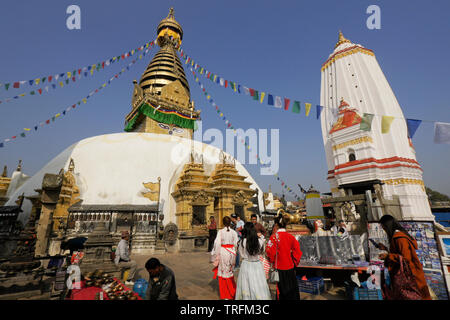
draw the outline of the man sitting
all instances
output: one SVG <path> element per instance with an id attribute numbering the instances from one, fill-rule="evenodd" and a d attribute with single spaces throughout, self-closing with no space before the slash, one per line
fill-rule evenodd
<path id="1" fill-rule="evenodd" d="M 133 281 L 137 267 L 137 263 L 133 260 L 130 259 L 129 252 L 129 240 L 130 236 L 128 231 L 122 231 L 122 239 L 119 243 L 116 250 L 115 257 L 115 264 L 123 271 L 127 269 L 130 269 L 128 276 L 124 285 L 131 286 L 135 285 Z"/>

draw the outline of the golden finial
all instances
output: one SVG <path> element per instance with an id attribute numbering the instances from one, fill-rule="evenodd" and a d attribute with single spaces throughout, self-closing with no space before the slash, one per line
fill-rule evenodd
<path id="1" fill-rule="evenodd" d="M 68 170 L 73 173 L 74 171 L 74 167 L 75 167 L 73 159 L 71 157 L 69 165 Z"/>
<path id="2" fill-rule="evenodd" d="M 22 160 L 19 160 L 19 161 L 16 171 L 20 172 L 22 169 Z"/>
<path id="3" fill-rule="evenodd" d="M 172 6 L 169 11 L 169 13 L 167 17 L 167 19 L 174 19 L 174 10 Z"/>
<path id="4" fill-rule="evenodd" d="M 271 193 L 272 192 L 271 189 L 271 185 L 269 183 L 269 188 L 268 192 Z"/>
<path id="5" fill-rule="evenodd" d="M 350 43 L 350 40 L 346 39 L 343 34 L 341 30 L 339 30 L 339 38 L 337 44 L 336 43 L 335 48 L 342 44 L 343 43 Z"/>
<path id="6" fill-rule="evenodd" d="M 7 166 L 5 165 L 3 170 L 2 177 L 7 177 Z"/>

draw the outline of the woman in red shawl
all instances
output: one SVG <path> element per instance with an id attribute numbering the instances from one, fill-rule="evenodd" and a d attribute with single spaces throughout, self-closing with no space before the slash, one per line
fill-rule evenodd
<path id="1" fill-rule="evenodd" d="M 380 219 L 380 223 L 383 229 L 386 233 L 390 242 L 390 247 L 388 250 L 381 242 L 379 245 L 379 249 L 388 251 L 390 253 L 381 253 L 380 257 L 391 274 L 400 267 L 400 256 L 407 262 L 411 270 L 423 301 L 424 300 L 431 300 L 431 298 L 427 283 L 425 278 L 421 262 L 419 260 L 415 250 L 418 248 L 416 240 L 399 224 L 395 218 L 389 215 L 385 215 Z"/>

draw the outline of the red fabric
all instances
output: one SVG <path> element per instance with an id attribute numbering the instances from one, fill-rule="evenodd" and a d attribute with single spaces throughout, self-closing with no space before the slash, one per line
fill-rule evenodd
<path id="1" fill-rule="evenodd" d="M 217 228 L 215 220 L 213 222 L 212 221 L 208 227 L 210 230 L 216 230 Z"/>
<path id="2" fill-rule="evenodd" d="M 406 260 L 414 276 L 419 290 L 421 294 L 423 300 L 431 300 L 431 298 L 425 278 L 422 265 L 416 253 L 417 248 L 417 242 L 413 239 L 409 238 L 407 235 L 400 231 L 395 233 L 391 241 L 390 246 L 390 252 L 385 260 L 385 264 L 388 269 L 390 273 L 399 268 L 400 264 L 400 255 Z"/>
<path id="3" fill-rule="evenodd" d="M 229 278 L 224 278 L 219 276 L 219 283 L 220 299 L 226 299 L 233 300 L 235 299 L 236 287 L 234 276 Z"/>
<path id="4" fill-rule="evenodd" d="M 285 108 L 283 109 L 288 110 L 289 109 L 290 99 L 286 98 L 284 98 L 285 104 Z"/>
<path id="5" fill-rule="evenodd" d="M 217 277 L 218 271 L 218 267 L 217 266 L 211 270 L 213 271 L 211 272 L 214 272 L 213 279 L 216 279 Z"/>
<path id="6" fill-rule="evenodd" d="M 299 243 L 292 234 L 280 230 L 271 236 L 269 241 L 266 247 L 266 252 L 268 260 L 275 266 L 275 258 L 278 246 L 277 260 L 276 265 L 277 270 L 288 270 L 292 269 L 298 265 L 300 261 L 302 254 Z M 276 235 L 277 233 L 279 238 L 277 246 L 276 239 Z"/>

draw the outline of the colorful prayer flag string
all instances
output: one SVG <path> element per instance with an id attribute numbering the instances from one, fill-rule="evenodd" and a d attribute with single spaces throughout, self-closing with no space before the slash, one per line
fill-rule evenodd
<path id="1" fill-rule="evenodd" d="M 75 109 L 77 105 L 81 105 L 82 101 L 85 105 L 88 101 L 88 99 L 111 83 L 113 80 L 118 79 L 120 75 L 131 69 L 129 68 L 136 63 L 139 59 L 135 59 L 127 65 L 127 67 L 122 69 L 119 73 L 116 74 L 98 88 L 93 91 L 87 96 L 76 103 L 68 107 L 64 110 L 56 114 L 49 119 L 45 121 L 40 122 L 40 123 L 29 128 L 24 128 L 24 132 L 20 133 L 19 136 L 26 137 L 25 132 L 30 133 L 32 128 L 34 128 L 34 131 L 37 131 L 39 127 L 43 127 L 45 124 L 49 125 L 51 120 L 53 122 L 61 116 L 64 116 L 73 109 Z M 0 148 L 5 147 L 6 143 L 14 141 L 18 137 L 16 135 L 4 140 L 0 144 Z M 149 49 L 144 52 L 148 53 Z"/>
<path id="2" fill-rule="evenodd" d="M 247 87 L 232 81 L 226 79 L 212 72 L 201 66 L 185 53 L 183 49 L 179 48 L 180 56 L 186 61 L 185 64 L 191 63 L 195 70 L 205 70 L 205 72 L 199 72 L 202 74 L 214 83 L 226 88 L 228 83 L 229 83 L 234 92 L 243 93 L 252 97 L 252 99 L 263 103 L 265 95 L 267 97 L 267 105 L 280 109 L 289 110 L 290 106 L 293 113 L 300 113 L 300 101 L 290 99 L 286 97 L 276 96 L 266 92 Z M 443 141 L 441 132 L 447 123 L 444 123 L 433 120 L 420 120 L 376 114 L 371 114 L 365 113 L 361 124 L 360 129 L 364 131 L 371 131 L 371 124 L 373 117 L 381 117 L 381 126 L 383 134 L 389 133 L 393 122 L 396 118 L 406 122 L 407 126 L 407 134 L 409 138 L 413 137 L 416 131 L 422 122 L 426 122 L 435 123 L 435 136 L 439 136 L 434 141 Z M 316 119 L 320 119 L 319 118 L 323 109 L 335 109 L 319 105 L 316 105 Z M 304 105 L 306 118 L 310 115 L 312 104 L 305 102 Z"/>
<path id="3" fill-rule="evenodd" d="M 146 48 L 148 49 L 142 54 L 144 55 L 148 52 L 149 48 L 153 47 L 155 42 L 151 41 L 140 47 L 132 50 L 99 63 L 76 69 L 72 71 L 62 73 L 51 76 L 39 78 L 27 81 L 18 81 L 13 83 L 13 88 L 18 88 L 27 83 L 31 86 L 42 84 L 47 81 L 48 85 L 38 89 L 31 90 L 28 94 L 31 95 L 41 95 L 44 91 L 48 93 L 50 89 L 55 89 L 58 87 L 62 87 L 72 82 L 76 82 L 76 78 L 80 79 L 89 75 L 93 75 L 95 70 L 99 71 L 111 65 L 116 61 L 123 60 Z M 14 100 L 27 95 L 27 93 L 23 93 L 10 98 L 4 98 L 0 103 L 8 103 Z M 7 91 L 10 86 L 10 82 L 4 85 Z M 67 78 L 63 80 L 64 76 Z"/>
<path id="4" fill-rule="evenodd" d="M 218 106 L 211 97 L 211 96 L 206 90 L 202 83 L 200 82 L 198 77 L 192 67 L 190 70 L 193 76 L 195 81 L 199 86 L 208 101 L 215 109 L 220 118 L 224 121 L 227 129 L 232 129 L 235 135 L 237 131 L 232 125 L 230 121 L 225 116 Z M 301 198 L 294 192 L 292 188 L 288 187 L 288 186 L 284 180 L 280 178 L 276 172 L 272 172 L 279 182 L 281 179 L 281 184 L 282 188 L 287 191 L 298 200 Z M 239 141 L 250 151 L 252 150 L 249 144 L 243 139 L 238 137 L 237 141 Z M 261 165 L 264 163 L 258 154 L 256 154 L 256 158 Z"/>

